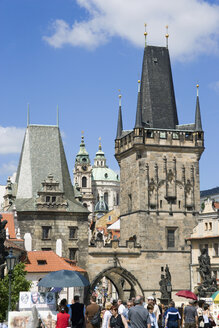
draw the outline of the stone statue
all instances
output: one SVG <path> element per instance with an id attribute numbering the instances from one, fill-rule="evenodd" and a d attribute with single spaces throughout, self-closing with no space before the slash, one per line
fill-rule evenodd
<path id="1" fill-rule="evenodd" d="M 5 249 L 4 243 L 6 239 L 6 231 L 5 227 L 7 223 L 7 221 L 5 220 L 2 221 L 2 215 L 0 215 L 0 276 L 2 280 L 4 277 L 4 270 L 5 258 L 8 254 L 8 253 Z"/>
<path id="2" fill-rule="evenodd" d="M 208 252 L 206 248 L 204 248 L 201 250 L 201 254 L 198 259 L 199 263 L 199 270 L 202 280 L 201 284 L 199 285 L 197 289 L 198 291 L 199 297 L 210 297 L 213 293 L 217 291 L 217 281 L 215 275 L 212 276 L 211 273 L 211 269 L 210 258 L 208 254 Z"/>
<path id="3" fill-rule="evenodd" d="M 204 248 L 201 250 L 201 254 L 198 258 L 199 264 L 199 270 L 201 277 L 204 280 L 202 281 L 210 280 L 211 278 L 211 271 L 210 258 L 209 256 L 206 248 Z"/>
<path id="4" fill-rule="evenodd" d="M 161 297 L 161 299 L 168 299 L 169 295 L 167 291 L 167 288 L 166 279 L 164 275 L 165 274 L 161 274 L 161 279 L 159 283 L 160 287 Z"/>
<path id="5" fill-rule="evenodd" d="M 171 282 L 171 276 L 168 265 L 166 265 L 165 271 L 165 275 L 163 274 L 161 274 L 161 279 L 159 283 L 160 287 L 161 296 L 161 300 L 165 300 L 170 301 L 171 299 L 171 291 L 172 287 Z M 170 289 L 170 290 L 167 289 L 171 288 Z"/>

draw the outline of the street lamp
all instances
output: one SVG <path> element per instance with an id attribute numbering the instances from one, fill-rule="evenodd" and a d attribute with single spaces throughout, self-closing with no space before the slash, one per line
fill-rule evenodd
<path id="1" fill-rule="evenodd" d="M 13 254 L 12 248 L 11 250 L 10 248 L 9 254 L 6 258 L 7 270 L 8 270 L 9 282 L 9 297 L 8 312 L 11 311 L 11 280 L 12 272 L 13 272 L 16 260 L 16 258 Z"/>

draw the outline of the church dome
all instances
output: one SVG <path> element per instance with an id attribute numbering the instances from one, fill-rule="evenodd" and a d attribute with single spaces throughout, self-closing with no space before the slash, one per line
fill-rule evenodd
<path id="1" fill-rule="evenodd" d="M 100 199 L 95 206 L 95 211 L 93 212 L 100 213 L 107 213 L 109 210 L 107 203 L 105 202 L 103 196 L 101 196 Z"/>
<path id="2" fill-rule="evenodd" d="M 109 168 L 105 167 L 93 167 L 92 172 L 92 180 L 97 181 L 97 180 L 108 181 L 115 181 L 119 182 L 119 176 L 116 172 Z"/>

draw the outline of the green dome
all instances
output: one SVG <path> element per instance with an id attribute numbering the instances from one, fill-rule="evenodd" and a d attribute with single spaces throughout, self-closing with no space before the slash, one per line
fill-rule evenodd
<path id="1" fill-rule="evenodd" d="M 98 213 L 107 213 L 109 210 L 107 203 L 104 200 L 102 195 L 99 201 L 95 206 L 95 212 Z"/>
<path id="2" fill-rule="evenodd" d="M 118 181 L 119 183 L 119 175 L 111 169 L 106 167 L 93 167 L 92 170 L 92 180 L 96 181 L 97 180 L 114 181 Z"/>

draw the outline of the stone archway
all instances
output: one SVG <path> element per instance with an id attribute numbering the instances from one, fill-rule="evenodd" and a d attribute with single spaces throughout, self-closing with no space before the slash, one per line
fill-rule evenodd
<path id="1" fill-rule="evenodd" d="M 95 286 L 105 277 L 112 282 L 116 289 L 118 294 L 118 297 L 124 300 L 128 299 L 137 295 L 144 295 L 143 289 L 138 281 L 135 276 L 124 268 L 120 266 L 114 266 L 106 268 L 102 271 L 95 277 L 91 283 L 90 288 L 90 294 L 94 290 Z"/>

